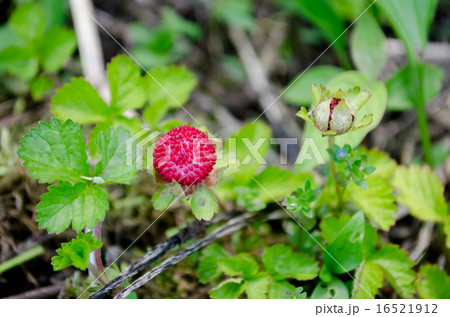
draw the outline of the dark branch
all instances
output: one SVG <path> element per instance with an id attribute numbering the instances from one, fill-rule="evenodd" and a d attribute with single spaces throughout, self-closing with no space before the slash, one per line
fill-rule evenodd
<path id="1" fill-rule="evenodd" d="M 255 214 L 246 213 L 230 220 L 225 224 L 217 228 L 211 233 L 190 246 L 164 261 L 162 263 L 146 273 L 123 290 L 114 297 L 118 299 L 125 298 L 134 291 L 158 275 L 200 249 L 220 238 L 242 229 L 254 221 L 263 218 L 267 220 L 278 219 L 286 216 L 284 213 L 276 212 L 264 215 L 262 212 Z"/>
<path id="2" fill-rule="evenodd" d="M 89 297 L 92 299 L 98 299 L 103 298 L 125 282 L 127 280 L 144 270 L 157 260 L 163 256 L 169 251 L 175 247 L 181 245 L 187 241 L 202 234 L 207 227 L 213 224 L 232 218 L 240 214 L 237 212 L 227 212 L 218 215 L 211 220 L 213 221 L 198 221 L 191 223 L 185 228 L 181 230 L 178 234 L 162 242 L 141 257 L 130 265 L 113 279 L 92 295 Z"/>

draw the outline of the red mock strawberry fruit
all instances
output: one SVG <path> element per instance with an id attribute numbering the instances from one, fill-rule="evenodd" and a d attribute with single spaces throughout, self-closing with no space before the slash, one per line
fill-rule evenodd
<path id="1" fill-rule="evenodd" d="M 193 127 L 184 125 L 179 127 L 173 128 L 159 138 L 155 145 L 153 155 L 154 159 L 153 164 L 156 171 L 166 182 L 176 182 L 183 186 L 191 186 L 196 185 L 206 180 L 210 173 L 211 173 L 216 162 L 215 147 L 214 145 L 205 133 Z"/>

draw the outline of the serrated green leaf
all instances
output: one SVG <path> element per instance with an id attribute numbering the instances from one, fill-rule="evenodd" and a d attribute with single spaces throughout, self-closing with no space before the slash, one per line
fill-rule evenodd
<path id="1" fill-rule="evenodd" d="M 417 290 L 420 298 L 427 299 L 450 299 L 450 276 L 440 269 L 435 265 L 426 264 L 421 266 L 419 271 L 418 278 L 416 282 Z"/>
<path id="2" fill-rule="evenodd" d="M 223 272 L 219 269 L 218 262 L 218 258 L 214 257 L 205 257 L 199 262 L 198 273 L 200 282 L 205 283 L 206 283 L 221 275 L 222 273 Z"/>
<path id="3" fill-rule="evenodd" d="M 145 84 L 144 80 L 141 74 L 140 68 L 135 64 L 132 61 L 128 56 L 121 55 L 112 59 L 110 63 L 107 66 L 107 73 L 111 94 L 111 103 L 110 105 L 113 112 L 120 114 L 128 109 L 137 109 L 142 107 L 146 99 Z"/>
<path id="4" fill-rule="evenodd" d="M 58 180 L 80 181 L 79 176 L 84 176 L 89 175 L 89 166 L 87 162 L 86 148 L 83 137 L 83 134 L 79 124 L 69 120 L 63 125 L 56 119 L 52 118 L 49 124 L 42 122 L 39 123 L 38 129 L 30 129 L 30 135 L 25 136 L 21 144 L 22 148 L 18 151 L 18 155 L 25 161 L 24 166 L 30 170 L 30 176 L 38 180 L 42 183 L 49 183 Z"/>
<path id="5" fill-rule="evenodd" d="M 244 292 L 245 288 L 245 283 L 239 278 L 234 278 L 227 280 L 222 283 L 217 287 L 213 289 L 209 292 L 210 297 L 214 299 L 234 299 L 238 297 Z"/>
<path id="6" fill-rule="evenodd" d="M 246 278 L 245 292 L 246 292 L 249 299 L 263 299 L 267 298 L 267 293 L 268 293 L 271 280 L 270 276 L 266 273 L 265 272 L 261 272 L 247 279 Z"/>
<path id="7" fill-rule="evenodd" d="M 110 109 L 92 86 L 82 78 L 73 78 L 72 81 L 56 91 L 56 94 L 51 101 L 51 108 L 54 115 L 63 120 L 71 119 L 81 124 L 95 123 L 107 120 L 110 115 Z"/>
<path id="8" fill-rule="evenodd" d="M 373 148 L 369 150 L 364 147 L 360 147 L 358 151 L 365 154 L 367 158 L 366 166 L 376 167 L 375 171 L 370 176 L 377 176 L 383 178 L 390 178 L 393 174 L 394 170 L 396 169 L 397 165 L 396 161 L 391 158 L 387 153 L 383 152 L 376 148 Z"/>
<path id="9" fill-rule="evenodd" d="M 121 127 L 117 128 L 109 128 L 106 133 L 100 132 L 96 140 L 98 151 L 102 159 L 97 163 L 94 175 L 102 177 L 106 184 L 113 184 L 115 183 L 128 184 L 137 177 L 136 155 L 134 149 L 129 148 L 128 144 L 130 139 L 130 132 Z"/>
<path id="10" fill-rule="evenodd" d="M 191 200 L 191 206 L 195 217 L 199 220 L 211 220 L 215 213 L 218 212 L 218 204 L 217 199 L 212 192 L 203 186 L 199 186 L 199 187 L 195 189 L 194 193 Z"/>
<path id="11" fill-rule="evenodd" d="M 417 165 L 412 165 L 408 167 L 398 167 L 395 172 L 392 182 L 394 188 L 398 191 L 397 200 L 399 203 L 408 207 L 412 215 L 424 221 L 443 221 L 447 215 L 447 207 L 443 192 L 443 186 L 437 175 L 427 166 L 421 167 Z"/>
<path id="12" fill-rule="evenodd" d="M 44 70 L 48 72 L 56 72 L 61 69 L 74 52 L 77 44 L 76 39 L 75 32 L 64 27 L 56 26 L 49 30 L 49 31 L 44 38 L 41 47 L 41 51 L 42 65 Z"/>
<path id="13" fill-rule="evenodd" d="M 25 40 L 30 42 L 41 38 L 44 32 L 45 25 L 43 8 L 39 3 L 35 3 L 31 2 L 18 6 L 11 15 L 8 21 L 8 24 L 15 34 Z"/>
<path id="14" fill-rule="evenodd" d="M 401 249 L 397 245 L 389 244 L 384 247 L 373 254 L 368 260 L 380 266 L 381 266 L 389 283 L 393 286 L 397 293 L 404 298 L 411 298 L 415 290 L 414 283 L 413 283 L 416 278 L 416 274 L 412 269 L 414 262 L 408 258 L 406 251 Z"/>
<path id="15" fill-rule="evenodd" d="M 369 175 L 366 179 L 368 186 L 368 190 L 360 189 L 357 185 L 352 183 L 348 188 L 349 198 L 354 202 L 357 207 L 365 213 L 368 218 L 377 223 L 380 228 L 386 231 L 395 223 L 394 215 L 396 214 L 397 210 L 395 203 L 394 205 L 395 198 L 393 194 L 393 189 L 386 179 Z"/>
<path id="16" fill-rule="evenodd" d="M 378 265 L 370 261 L 365 261 L 356 272 L 355 280 L 353 284 L 353 291 L 352 298 L 359 299 L 373 299 L 378 292 L 378 289 L 383 286 L 384 275 L 381 267 Z"/>
<path id="17" fill-rule="evenodd" d="M 295 286 L 286 281 L 282 280 L 273 280 L 271 284 L 269 289 L 269 293 L 268 295 L 270 299 L 283 299 L 287 298 L 288 294 L 288 292 L 293 293 L 295 292 Z"/>
<path id="18" fill-rule="evenodd" d="M 213 244 L 206 249 L 202 251 L 202 256 L 199 262 L 198 273 L 200 282 L 206 283 L 219 276 L 223 273 L 222 272 L 219 267 L 218 261 L 222 258 L 228 257 L 230 256 L 221 246 L 217 244 Z"/>
<path id="19" fill-rule="evenodd" d="M 349 299 L 349 293 L 347 288 L 343 282 L 337 277 L 333 276 L 331 282 L 327 284 L 323 282 L 321 282 L 316 286 L 311 295 L 311 299 Z"/>
<path id="20" fill-rule="evenodd" d="M 386 38 L 379 24 L 370 11 L 365 13 L 356 21 L 351 38 L 351 55 L 357 69 L 366 75 L 370 80 L 376 80 L 380 72 L 386 61 L 387 56 L 386 43 Z"/>
<path id="21" fill-rule="evenodd" d="M 149 73 L 146 78 L 148 85 L 149 100 L 151 104 L 166 101 L 169 107 L 177 108 L 184 105 L 188 100 L 192 91 L 195 87 L 197 83 L 195 76 L 185 67 L 181 66 L 175 66 L 163 66 L 152 69 Z"/>
<path id="22" fill-rule="evenodd" d="M 30 47 L 22 47 L 10 46 L 1 51 L 0 52 L 0 71 L 5 71 L 14 76 L 16 76 L 24 80 L 29 80 L 33 78 L 38 73 L 39 65 L 39 61 L 36 53 L 34 49 Z"/>
<path id="23" fill-rule="evenodd" d="M 335 240 L 327 247 L 324 253 L 324 262 L 333 273 L 340 274 L 351 271 L 361 263 L 362 258 L 365 223 L 363 212 L 357 212 L 350 220 L 339 233 Z"/>
<path id="24" fill-rule="evenodd" d="M 266 270 L 274 279 L 279 280 L 287 278 L 294 278 L 298 280 L 309 280 L 315 278 L 319 272 L 318 264 L 313 260 L 301 254 L 296 253 L 292 253 L 292 249 L 290 247 L 283 245 L 277 245 L 265 249 L 263 256 L 263 263 Z"/>
<path id="25" fill-rule="evenodd" d="M 171 192 L 169 191 L 167 187 L 161 187 L 155 195 L 153 195 L 151 201 L 152 199 L 153 206 L 156 210 L 161 211 L 163 211 L 169 207 L 174 200 L 175 199 L 175 195 Z"/>
<path id="26" fill-rule="evenodd" d="M 240 254 L 235 257 L 231 257 L 225 258 L 219 260 L 219 266 L 222 271 L 226 274 L 232 276 L 240 276 L 246 279 L 254 275 L 258 272 L 258 265 L 249 254 Z"/>
<path id="27" fill-rule="evenodd" d="M 58 256 L 54 256 L 52 259 L 52 264 L 55 271 L 61 270 L 72 265 L 77 268 L 84 270 L 86 269 L 89 263 L 89 253 L 98 249 L 102 247 L 102 243 L 100 239 L 92 235 L 92 232 L 84 233 L 80 232 L 75 239 L 67 243 L 62 243 L 61 248 L 57 249 Z"/>
<path id="28" fill-rule="evenodd" d="M 79 232 L 86 227 L 93 229 L 98 221 L 102 221 L 105 216 L 105 212 L 108 208 L 108 202 L 106 194 L 102 189 L 95 185 L 88 187 L 83 183 L 77 183 L 73 185 L 68 182 L 61 181 L 59 184 L 50 186 L 47 193 L 41 196 L 41 201 L 36 208 L 38 215 L 36 219 L 41 229 L 46 229 L 50 233 L 60 233 L 68 228 L 71 223 L 74 230 Z"/>

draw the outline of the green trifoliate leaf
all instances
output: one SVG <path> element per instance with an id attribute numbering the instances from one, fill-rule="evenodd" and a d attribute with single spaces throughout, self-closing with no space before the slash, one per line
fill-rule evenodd
<path id="1" fill-rule="evenodd" d="M 24 166 L 30 170 L 30 177 L 38 179 L 41 183 L 52 182 L 56 180 L 80 181 L 79 176 L 84 176 L 89 174 L 89 166 L 87 162 L 86 147 L 84 142 L 82 130 L 78 124 L 69 120 L 63 125 L 59 120 L 52 118 L 49 124 L 40 121 L 38 128 L 30 130 L 30 135 L 25 136 L 21 144 L 22 148 L 18 151 L 18 155 L 25 161 Z"/>
<path id="2" fill-rule="evenodd" d="M 416 282 L 418 293 L 420 298 L 427 299 L 450 299 L 450 276 L 440 269 L 435 265 L 426 264 L 420 267 L 419 274 L 418 278 Z"/>
<path id="3" fill-rule="evenodd" d="M 61 69 L 74 52 L 76 48 L 76 37 L 73 31 L 63 27 L 56 26 L 49 30 L 49 31 L 44 38 L 41 48 L 42 65 L 44 70 L 48 72 L 56 72 Z"/>
<path id="4" fill-rule="evenodd" d="M 107 73 L 111 94 L 111 107 L 113 112 L 120 114 L 128 109 L 135 109 L 140 108 L 143 106 L 146 97 L 145 92 L 145 83 L 138 66 L 134 64 L 130 58 L 124 55 L 113 58 L 107 67 Z"/>
<path id="5" fill-rule="evenodd" d="M 263 299 L 267 298 L 267 295 L 271 281 L 271 277 L 266 273 L 265 272 L 261 272 L 247 279 L 246 278 L 245 292 L 247 293 L 247 297 L 250 299 Z"/>
<path id="6" fill-rule="evenodd" d="M 150 104 L 152 104 L 163 101 L 167 101 L 167 106 L 177 108 L 184 105 L 188 100 L 193 89 L 195 88 L 197 81 L 193 74 L 186 68 L 181 66 L 160 66 L 162 67 L 157 67 L 151 70 L 146 78 L 147 78 L 149 97 Z"/>
<path id="7" fill-rule="evenodd" d="M 265 250 L 263 256 L 263 263 L 266 270 L 274 279 L 279 280 L 287 278 L 293 278 L 299 280 L 309 280 L 315 278 L 319 272 L 318 264 L 313 260 L 301 254 L 296 253 L 292 253 L 292 249 L 290 247 L 283 245 L 277 245 L 266 249 Z"/>
<path id="8" fill-rule="evenodd" d="M 245 282 L 240 278 L 234 278 L 226 280 L 217 287 L 212 290 L 211 290 L 209 294 L 211 298 L 216 299 L 234 299 L 238 297 L 244 292 L 245 288 Z"/>
<path id="9" fill-rule="evenodd" d="M 75 239 L 67 243 L 62 243 L 61 248 L 57 250 L 58 256 L 52 257 L 52 264 L 55 271 L 61 270 L 65 268 L 73 265 L 73 266 L 82 270 L 86 269 L 89 263 L 89 253 L 98 249 L 103 245 L 100 239 L 92 235 L 92 232 L 84 233 L 80 232 Z"/>
<path id="10" fill-rule="evenodd" d="M 356 272 L 355 280 L 353 284 L 353 291 L 352 298 L 359 299 L 370 299 L 374 298 L 377 293 L 379 288 L 383 286 L 384 274 L 380 266 L 370 261 L 365 261 Z"/>
<path id="11" fill-rule="evenodd" d="M 324 253 L 324 262 L 334 274 L 341 274 L 350 271 L 357 267 L 362 261 L 363 244 L 365 224 L 363 212 L 357 212 L 350 220 L 339 233 L 337 237 L 326 249 Z"/>
<path id="12" fill-rule="evenodd" d="M 98 151 L 102 159 L 97 163 L 94 175 L 102 177 L 106 185 L 115 183 L 128 184 L 137 177 L 136 155 L 135 151 L 132 147 L 130 136 L 130 132 L 121 127 L 117 128 L 110 128 L 105 132 L 100 132 L 96 140 Z"/>
<path id="13" fill-rule="evenodd" d="M 83 183 L 77 183 L 73 185 L 68 182 L 61 182 L 57 185 L 53 185 L 49 187 L 49 191 L 41 197 L 41 201 L 36 208 L 38 215 L 36 219 L 41 229 L 46 229 L 50 233 L 60 233 L 68 228 L 71 223 L 74 230 L 79 232 L 86 227 L 93 229 L 98 221 L 104 220 L 105 212 L 108 208 L 108 203 L 106 194 L 102 189 L 95 185 L 89 187 Z"/>
<path id="14" fill-rule="evenodd" d="M 51 108 L 53 113 L 56 117 L 64 120 L 71 119 L 82 124 L 96 123 L 107 120 L 110 115 L 110 109 L 104 101 L 100 97 L 97 91 L 87 82 L 82 78 L 73 78 L 72 81 L 56 91 L 56 94 L 51 101 Z"/>
<path id="15" fill-rule="evenodd" d="M 199 186 L 194 192 L 191 201 L 191 206 L 195 217 L 199 220 L 211 220 L 214 215 L 218 210 L 218 204 L 217 199 L 212 192 L 203 186 Z"/>
<path id="16" fill-rule="evenodd" d="M 219 266 L 222 271 L 226 274 L 232 276 L 240 276 L 246 278 L 248 278 L 256 274 L 258 270 L 258 265 L 249 254 L 240 254 L 235 257 L 224 258 L 219 260 Z"/>
<path id="17" fill-rule="evenodd" d="M 44 32 L 45 24 L 43 8 L 40 4 L 31 2 L 18 6 L 14 11 L 8 21 L 9 26 L 17 36 L 29 42 L 40 39 Z"/>
<path id="18" fill-rule="evenodd" d="M 378 177 L 371 176 L 366 179 L 368 186 L 368 191 L 360 188 L 354 184 L 351 184 L 348 189 L 350 200 L 354 202 L 358 208 L 366 214 L 368 218 L 377 223 L 380 228 L 387 231 L 395 222 L 394 216 L 397 211 L 396 205 L 394 204 L 395 198 L 393 194 L 393 189 L 386 179 Z"/>
<path id="19" fill-rule="evenodd" d="M 379 265 L 383 270 L 388 281 L 394 288 L 398 294 L 405 298 L 411 298 L 415 290 L 414 283 L 413 283 L 416 278 L 416 274 L 412 269 L 414 262 L 408 258 L 406 251 L 401 249 L 397 245 L 389 244 L 384 247 L 373 254 L 369 259 L 372 263 Z"/>
<path id="20" fill-rule="evenodd" d="M 152 196 L 152 200 L 153 206 L 156 210 L 160 211 L 164 211 L 166 209 L 170 207 L 175 198 L 175 195 L 171 192 L 167 186 L 163 186 L 165 187 L 160 188 L 156 194 Z"/>
<path id="21" fill-rule="evenodd" d="M 202 255 L 200 260 L 198 269 L 199 279 L 202 283 L 208 282 L 222 274 L 222 272 L 219 267 L 219 259 L 231 256 L 219 245 L 213 244 L 202 252 Z"/>
<path id="22" fill-rule="evenodd" d="M 408 207 L 412 215 L 424 221 L 443 221 L 447 215 L 447 207 L 443 192 L 443 186 L 437 175 L 427 166 L 421 167 L 414 165 L 407 167 L 399 167 L 395 172 L 392 182 L 394 188 L 398 191 L 397 200 L 399 203 Z"/>

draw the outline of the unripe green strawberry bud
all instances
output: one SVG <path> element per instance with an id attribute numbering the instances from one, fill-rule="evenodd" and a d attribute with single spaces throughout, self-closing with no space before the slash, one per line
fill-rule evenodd
<path id="1" fill-rule="evenodd" d="M 312 110 L 308 113 L 304 107 L 297 115 L 313 125 L 324 135 L 339 135 L 355 129 L 366 126 L 371 123 L 371 115 L 363 118 L 362 125 L 355 127 L 354 124 L 357 110 L 361 108 L 364 103 L 369 99 L 370 95 L 367 91 L 360 91 L 359 86 L 351 89 L 348 97 L 341 89 L 332 95 L 324 86 L 313 85 L 313 96 L 314 102 Z"/>

